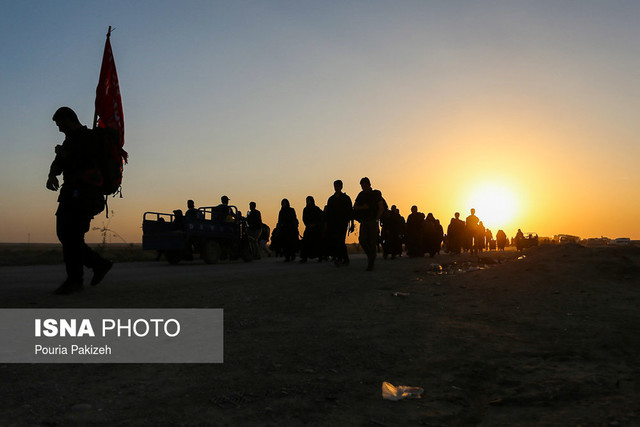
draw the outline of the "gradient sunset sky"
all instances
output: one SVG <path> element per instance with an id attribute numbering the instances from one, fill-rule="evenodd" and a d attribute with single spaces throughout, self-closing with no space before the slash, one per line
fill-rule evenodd
<path id="1" fill-rule="evenodd" d="M 217 205 L 224 194 L 245 213 L 253 200 L 273 230 L 282 197 L 288 198 L 301 219 L 305 197 L 311 194 L 322 208 L 332 192 L 332 181 L 343 179 L 346 192 L 355 198 L 363 175 L 406 217 L 414 203 L 424 213 L 432 212 L 445 228 L 456 210 L 465 218 L 471 207 L 494 233 L 501 227 L 512 237 L 518 228 L 545 236 L 561 233 L 640 239 L 640 119 L 640 1 L 119 1 L 62 1 L 4 2 L 0 19 L 0 147 L 0 242 L 55 242 L 56 194 L 44 188 L 55 145 L 64 139 L 50 118 L 59 106 L 70 106 L 89 127 L 107 27 L 116 27 L 111 38 L 124 105 L 126 145 L 131 160 L 125 169 L 123 199 L 110 199 L 111 220 L 100 214 L 92 225 L 107 225 L 130 243 L 140 242 L 143 212 L 185 209 L 188 198 L 200 206 Z M 86 240 L 100 241 L 100 234 L 92 230 Z"/>

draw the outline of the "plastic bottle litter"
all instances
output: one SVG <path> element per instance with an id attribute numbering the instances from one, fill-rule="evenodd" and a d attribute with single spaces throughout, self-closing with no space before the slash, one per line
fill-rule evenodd
<path id="1" fill-rule="evenodd" d="M 396 401 L 407 398 L 420 398 L 425 389 L 419 387 L 401 386 L 394 386 L 386 381 L 382 383 L 382 395 L 383 399 L 388 400 Z"/>
<path id="2" fill-rule="evenodd" d="M 431 263 L 429 267 L 430 270 L 436 272 L 442 272 L 443 270 L 443 269 L 442 265 L 435 263 Z"/>
<path id="3" fill-rule="evenodd" d="M 394 292 L 393 295 L 394 296 L 398 297 L 399 296 L 405 297 L 410 295 L 409 293 L 403 292 Z"/>

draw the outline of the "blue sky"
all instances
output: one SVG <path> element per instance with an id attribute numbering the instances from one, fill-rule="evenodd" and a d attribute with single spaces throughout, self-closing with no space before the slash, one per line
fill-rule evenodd
<path id="1" fill-rule="evenodd" d="M 544 234 L 569 233 L 585 236 L 640 237 L 640 229 L 632 219 L 640 215 L 637 188 L 640 182 L 637 115 L 640 105 L 640 3 L 628 1 L 427 1 L 267 2 L 167 1 L 7 2 L 0 17 L 0 143 L 3 155 L 0 160 L 0 241 L 56 241 L 53 216 L 56 195 L 43 187 L 55 144 L 63 140 L 50 118 L 60 105 L 72 106 L 89 126 L 107 26 L 115 27 L 112 43 L 121 86 L 130 163 L 125 170 L 124 196 L 109 204 L 114 213 L 109 226 L 131 242 L 140 241 L 140 224 L 144 210 L 170 211 L 184 206 L 189 197 L 199 205 L 215 205 L 224 193 L 245 212 L 252 199 L 273 228 L 280 200 L 286 196 L 301 215 L 306 195 L 313 194 L 320 205 L 331 193 L 333 179 L 342 178 L 347 192 L 356 197 L 359 178 L 366 175 L 405 216 L 413 204 L 436 215 L 446 225 L 456 209 L 466 215 L 474 190 L 497 184 L 508 187 L 518 208 L 514 219 L 503 227 L 512 235 L 520 227 Z M 108 221 L 101 215 L 93 223 L 99 225 Z M 92 231 L 89 240 L 100 238 Z"/>

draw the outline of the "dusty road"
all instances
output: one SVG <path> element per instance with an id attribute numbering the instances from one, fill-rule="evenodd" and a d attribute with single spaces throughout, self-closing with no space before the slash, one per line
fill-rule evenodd
<path id="1" fill-rule="evenodd" d="M 365 260 L 358 256 L 347 269 L 327 264 L 285 264 L 274 259 L 251 263 L 172 265 L 164 263 L 118 264 L 102 285 L 65 298 L 49 295 L 62 278 L 62 266 L 0 267 L 0 295 L 3 307 L 207 307 L 224 309 L 225 363 L 200 365 L 154 364 L 116 365 L 80 365 L 14 364 L 0 365 L 0 425 L 56 425 L 79 424 L 121 425 L 524 425 L 640 425 L 640 331 L 640 253 L 637 249 L 619 250 L 559 247 L 534 249 L 519 261 L 514 253 L 486 255 L 486 259 L 440 256 L 435 261 L 454 274 L 439 274 L 429 258 L 380 261 L 376 272 L 364 272 Z M 425 388 L 421 399 L 392 402 L 381 399 L 381 382 Z"/>
<path id="2" fill-rule="evenodd" d="M 310 262 L 304 265 L 296 263 L 286 264 L 274 257 L 247 263 L 241 261 L 225 262 L 214 265 L 206 265 L 202 261 L 184 262 L 175 266 L 162 261 L 158 262 L 140 262 L 116 263 L 102 283 L 96 287 L 88 286 L 92 272 L 86 271 L 84 293 L 68 296 L 58 296 L 52 295 L 53 290 L 65 279 L 64 265 L 8 266 L 0 266 L 0 303 L 1 307 L 67 306 L 71 303 L 87 304 L 91 307 L 112 307 L 109 302 L 115 302 L 114 308 L 127 303 L 129 297 L 133 297 L 136 308 L 141 303 L 146 306 L 169 307 L 176 303 L 175 295 L 183 296 L 184 288 L 192 285 L 206 287 L 226 286 L 235 283 L 270 283 L 274 279 L 294 280 L 298 274 L 306 275 L 318 272 L 334 272 L 329 263 Z M 353 256 L 354 264 L 364 262 L 364 256 L 357 254 Z M 197 305 L 203 303 L 195 298 L 188 303 Z M 335 276 L 340 278 L 346 270 Z M 121 295 L 113 300 L 114 294 Z"/>

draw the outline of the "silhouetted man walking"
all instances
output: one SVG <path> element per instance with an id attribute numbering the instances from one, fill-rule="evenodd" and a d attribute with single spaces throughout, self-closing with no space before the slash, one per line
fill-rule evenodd
<path id="1" fill-rule="evenodd" d="M 262 219 L 260 211 L 256 209 L 256 202 L 250 202 L 249 206 L 250 210 L 247 214 L 246 220 L 248 228 L 248 234 L 251 238 L 249 241 L 252 247 L 252 251 L 255 259 L 260 259 L 260 248 L 259 243 L 262 232 L 263 226 Z"/>
<path id="2" fill-rule="evenodd" d="M 383 214 L 384 208 L 383 198 L 380 191 L 372 189 L 369 178 L 363 177 L 360 182 L 362 190 L 356 198 L 354 205 L 354 216 L 360 223 L 359 242 L 366 254 L 368 259 L 367 271 L 373 270 L 377 251 L 379 232 L 378 222 Z"/>
<path id="3" fill-rule="evenodd" d="M 474 251 L 475 245 L 474 240 L 478 227 L 479 220 L 475 213 L 475 209 L 470 210 L 471 214 L 466 218 L 465 235 L 465 249 L 467 249 L 472 253 L 476 252 Z"/>
<path id="4" fill-rule="evenodd" d="M 66 135 L 63 144 L 55 147 L 56 156 L 51 165 L 46 187 L 53 191 L 61 190 L 58 199 L 59 204 L 56 214 L 56 229 L 59 240 L 62 244 L 63 254 L 67 275 L 67 279 L 55 290 L 55 294 L 67 294 L 83 290 L 83 266 L 93 269 L 92 287 L 97 285 L 112 267 L 112 262 L 104 259 L 85 243 L 84 236 L 89 229 L 91 220 L 104 209 L 104 199 L 99 186 L 102 180 L 97 163 L 100 154 L 97 150 L 97 143 L 91 130 L 80 123 L 75 112 L 67 107 L 60 107 L 54 115 L 53 119 L 60 131 Z M 57 176 L 63 175 L 63 183 L 60 188 Z"/>
<path id="5" fill-rule="evenodd" d="M 349 264 L 349 258 L 345 242 L 348 229 L 353 230 L 353 212 L 351 199 L 346 193 L 342 192 L 343 182 L 339 179 L 334 182 L 334 194 L 328 199 L 325 211 L 327 226 L 327 237 L 329 246 L 330 254 L 334 257 L 334 261 L 337 266 Z"/>

